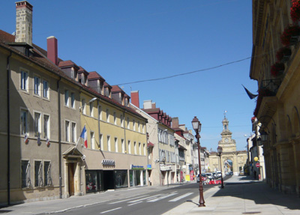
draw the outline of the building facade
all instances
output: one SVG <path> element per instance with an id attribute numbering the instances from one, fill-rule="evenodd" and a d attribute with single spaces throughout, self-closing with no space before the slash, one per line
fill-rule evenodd
<path id="1" fill-rule="evenodd" d="M 266 1 L 252 0 L 253 14 L 253 45 L 252 58 L 250 70 L 250 78 L 256 80 L 258 84 L 258 95 L 256 107 L 254 114 L 261 126 L 260 133 L 265 132 L 268 134 L 268 138 L 263 143 L 266 171 L 266 181 L 272 187 L 280 190 L 285 193 L 296 193 L 300 196 L 300 123 L 299 108 L 300 76 L 299 53 L 300 53 L 298 40 L 299 22 L 299 16 L 297 13 L 300 5 L 292 1 L 276 0 Z"/>

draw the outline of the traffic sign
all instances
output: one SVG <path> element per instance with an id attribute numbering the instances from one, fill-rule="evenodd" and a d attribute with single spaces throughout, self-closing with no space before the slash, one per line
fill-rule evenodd
<path id="1" fill-rule="evenodd" d="M 260 163 L 258 163 L 260 162 L 256 163 L 256 167 L 259 168 L 260 167 Z"/>

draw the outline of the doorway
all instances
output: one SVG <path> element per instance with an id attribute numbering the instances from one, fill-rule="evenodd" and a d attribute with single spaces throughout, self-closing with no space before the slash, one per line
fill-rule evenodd
<path id="1" fill-rule="evenodd" d="M 74 185 L 74 181 L 75 167 L 75 163 L 69 163 L 68 166 L 68 178 L 69 196 L 73 196 L 74 194 L 74 189 L 75 191 Z"/>
<path id="2" fill-rule="evenodd" d="M 114 171 L 103 171 L 103 189 L 106 190 L 111 189 L 115 189 L 114 182 L 115 181 L 114 178 Z"/>

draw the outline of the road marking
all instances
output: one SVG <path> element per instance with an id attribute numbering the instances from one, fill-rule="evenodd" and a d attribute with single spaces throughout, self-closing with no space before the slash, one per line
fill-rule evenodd
<path id="1" fill-rule="evenodd" d="M 134 197 L 126 199 L 121 200 L 114 202 L 108 203 L 111 204 L 115 204 L 128 201 L 135 199 L 146 197 L 148 198 L 150 196 L 146 195 L 141 195 L 143 196 Z"/>
<path id="2" fill-rule="evenodd" d="M 181 199 L 193 194 L 193 192 L 189 193 L 187 193 L 178 197 L 171 200 L 168 201 L 170 202 L 175 202 Z"/>
<path id="3" fill-rule="evenodd" d="M 132 206 L 143 202 L 141 201 L 140 201 L 133 203 L 128 205 L 128 206 Z"/>
<path id="4" fill-rule="evenodd" d="M 113 211 L 121 209 L 123 207 L 119 207 L 117 208 L 116 208 L 109 210 L 101 212 L 100 214 L 108 213 Z"/>
<path id="5" fill-rule="evenodd" d="M 169 197 L 172 196 L 176 195 L 178 193 L 171 193 L 171 194 L 160 197 L 152 200 L 146 201 L 149 202 L 155 202 Z"/>
<path id="6" fill-rule="evenodd" d="M 132 201 L 127 202 L 129 203 L 132 203 L 139 202 L 143 200 L 148 199 L 155 198 L 161 194 L 157 194 L 159 195 L 151 196 L 149 198 L 149 196 L 142 198 L 137 199 Z"/>

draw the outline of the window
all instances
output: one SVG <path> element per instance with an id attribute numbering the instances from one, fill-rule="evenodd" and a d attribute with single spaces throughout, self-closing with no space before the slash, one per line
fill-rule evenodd
<path id="1" fill-rule="evenodd" d="M 28 111 L 26 110 L 21 110 L 21 134 L 24 135 L 28 133 Z"/>
<path id="2" fill-rule="evenodd" d="M 102 107 L 100 106 L 99 105 L 98 110 L 99 119 L 102 120 Z"/>
<path id="3" fill-rule="evenodd" d="M 107 147 L 108 151 L 111 151 L 110 136 L 107 136 Z"/>
<path id="4" fill-rule="evenodd" d="M 109 122 L 109 109 L 106 109 L 106 121 Z"/>
<path id="5" fill-rule="evenodd" d="M 142 132 L 145 133 L 145 125 L 143 123 L 142 128 Z"/>
<path id="6" fill-rule="evenodd" d="M 39 187 L 43 186 L 43 175 L 42 170 L 43 172 L 42 166 L 42 162 L 40 161 L 35 161 L 35 168 L 34 166 L 35 172 L 34 174 L 35 178 L 35 187 Z"/>
<path id="7" fill-rule="evenodd" d="M 41 114 L 36 112 L 34 114 L 34 125 L 35 137 L 40 137 L 41 131 L 41 116 L 40 118 Z"/>
<path id="8" fill-rule="evenodd" d="M 34 94 L 36 95 L 40 95 L 40 78 L 35 76 L 34 79 Z"/>
<path id="9" fill-rule="evenodd" d="M 146 154 L 146 147 L 144 142 L 143 147 L 143 152 L 145 156 Z"/>
<path id="10" fill-rule="evenodd" d="M 118 139 L 116 138 L 114 139 L 115 143 L 115 152 L 118 152 Z"/>
<path id="11" fill-rule="evenodd" d="M 43 97 L 45 98 L 49 98 L 48 95 L 49 97 L 48 93 L 49 95 L 48 90 L 49 92 L 48 82 L 49 81 L 43 80 Z"/>
<path id="12" fill-rule="evenodd" d="M 93 117 L 93 102 L 90 102 L 89 105 L 90 112 L 90 116 Z"/>
<path id="13" fill-rule="evenodd" d="M 128 153 L 131 154 L 131 143 L 129 139 L 128 144 Z"/>
<path id="14" fill-rule="evenodd" d="M 99 141 L 100 149 L 103 150 L 103 136 L 101 133 L 99 136 Z"/>
<path id="15" fill-rule="evenodd" d="M 65 121 L 65 141 L 69 142 L 70 138 L 69 130 L 70 128 L 70 122 L 69 121 Z"/>
<path id="16" fill-rule="evenodd" d="M 82 113 L 85 114 L 86 114 L 86 106 L 85 99 L 82 99 Z"/>
<path id="17" fill-rule="evenodd" d="M 67 90 L 65 90 L 65 106 L 69 106 L 69 91 Z"/>
<path id="18" fill-rule="evenodd" d="M 91 148 L 94 149 L 95 149 L 95 143 L 94 132 L 90 132 L 91 144 Z"/>
<path id="19" fill-rule="evenodd" d="M 50 133 L 50 126 L 49 115 L 44 115 L 44 138 L 49 138 L 50 136 L 49 137 Z"/>
<path id="20" fill-rule="evenodd" d="M 44 164 L 44 185 L 46 186 L 50 186 L 52 185 L 51 170 L 51 165 L 50 161 L 45 161 Z"/>
<path id="21" fill-rule="evenodd" d="M 127 129 L 130 129 L 130 124 L 129 117 L 127 117 Z"/>
<path id="22" fill-rule="evenodd" d="M 125 148 L 124 139 L 121 140 L 122 153 L 125 153 Z"/>
<path id="23" fill-rule="evenodd" d="M 140 122 L 138 122 L 138 132 L 140 132 Z"/>
<path id="24" fill-rule="evenodd" d="M 135 120 L 133 120 L 133 131 L 135 131 L 136 130 L 135 125 Z"/>
<path id="25" fill-rule="evenodd" d="M 76 123 L 72 122 L 71 125 L 71 140 L 74 144 L 76 141 Z"/>
<path id="26" fill-rule="evenodd" d="M 137 154 L 137 146 L 135 141 L 134 144 L 134 154 Z"/>
<path id="27" fill-rule="evenodd" d="M 114 120 L 114 124 L 117 125 L 117 121 L 116 112 L 113 113 Z"/>
<path id="28" fill-rule="evenodd" d="M 21 89 L 27 91 L 28 91 L 28 72 L 22 71 L 21 72 Z"/>
<path id="29" fill-rule="evenodd" d="M 124 119 L 122 113 L 120 116 L 121 124 L 120 122 L 122 128 L 123 126 L 124 128 Z"/>
<path id="30" fill-rule="evenodd" d="M 21 166 L 22 188 L 25 188 L 30 186 L 31 185 L 30 174 L 30 162 L 27 160 L 22 160 L 21 162 Z"/>
<path id="31" fill-rule="evenodd" d="M 75 95 L 72 91 L 71 96 L 71 107 L 74 108 L 75 108 Z"/>
<path id="32" fill-rule="evenodd" d="M 143 154 L 142 153 L 141 148 L 141 143 L 139 143 L 139 155 Z"/>

